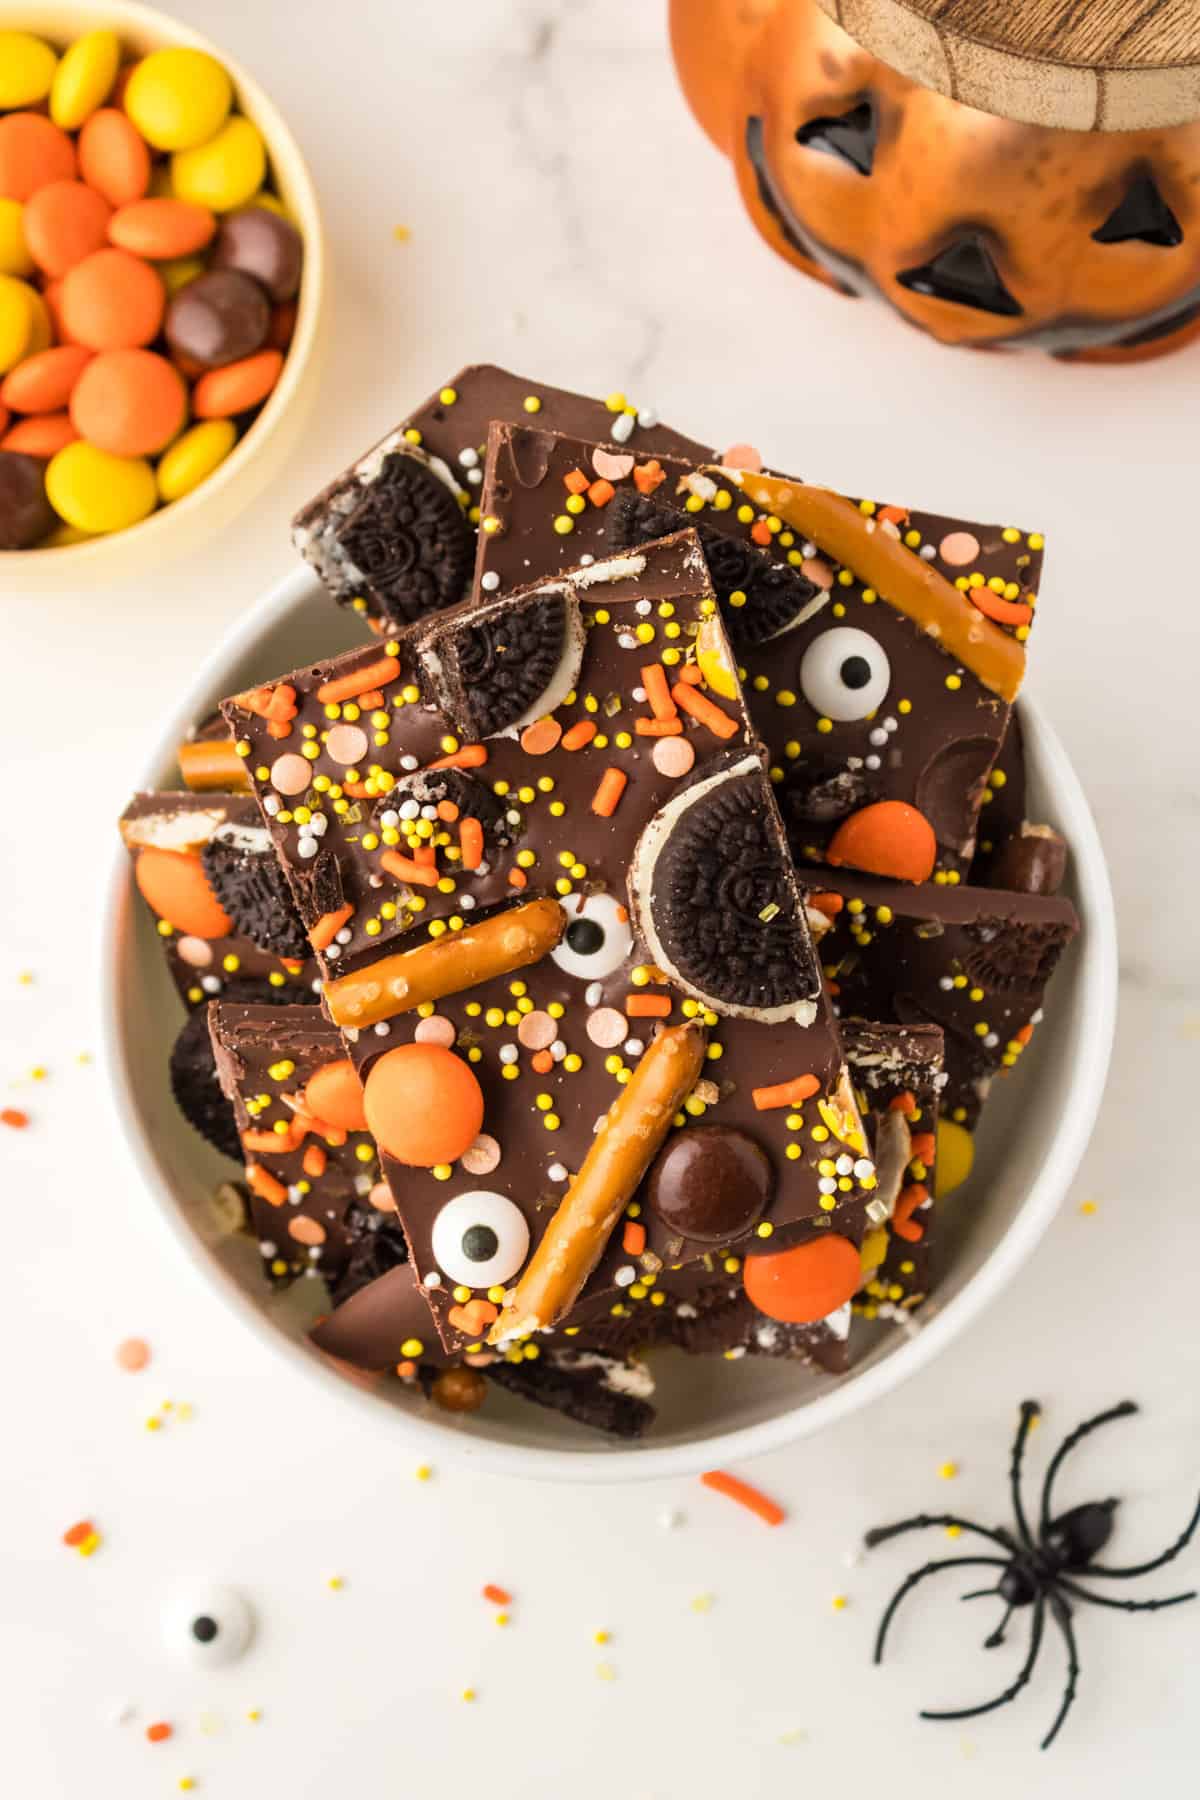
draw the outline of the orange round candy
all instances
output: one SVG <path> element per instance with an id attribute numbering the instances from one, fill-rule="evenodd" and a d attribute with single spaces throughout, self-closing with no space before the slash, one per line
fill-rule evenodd
<path id="1" fill-rule="evenodd" d="M 233 923 L 218 901 L 206 877 L 199 855 L 150 847 L 140 851 L 135 864 L 135 881 L 142 896 L 157 915 L 185 934 L 210 939 L 233 933 Z"/>
<path id="2" fill-rule="evenodd" d="M 66 407 L 75 383 L 92 354 L 86 347 L 75 345 L 59 345 L 28 357 L 13 368 L 0 384 L 0 401 L 15 412 L 37 414 L 56 412 Z"/>
<path id="3" fill-rule="evenodd" d="M 20 420 L 9 429 L 0 441 L 0 449 L 19 452 L 48 460 L 57 454 L 59 450 L 76 441 L 79 435 L 66 411 L 31 416 Z"/>
<path id="4" fill-rule="evenodd" d="M 879 875 L 916 883 L 928 881 L 934 870 L 938 848 L 932 826 L 919 810 L 901 801 L 882 801 L 868 805 L 845 819 L 835 832 L 826 852 L 826 860 L 835 868 L 846 865 Z"/>
<path id="5" fill-rule="evenodd" d="M 447 1048 L 429 1043 L 410 1043 L 387 1052 L 372 1065 L 365 1083 L 365 1112 L 368 1125 L 378 1144 L 397 1160 L 409 1166 L 426 1167 L 454 1162 L 476 1140 L 483 1122 L 484 1104 L 481 1086 L 467 1063 Z"/>
<path id="6" fill-rule="evenodd" d="M 746 1256 L 743 1266 L 744 1288 L 751 1303 L 762 1313 L 781 1322 L 798 1324 L 813 1323 L 828 1316 L 852 1298 L 863 1281 L 861 1253 L 849 1239 L 830 1234 L 775 1254 Z"/>
<path id="7" fill-rule="evenodd" d="M 228 418 L 258 406 L 272 390 L 278 379 L 284 360 L 280 350 L 266 349 L 233 363 L 208 371 L 197 381 L 193 394 L 193 407 L 196 417 L 201 419 Z"/>
<path id="8" fill-rule="evenodd" d="M 320 1067 L 306 1084 L 304 1095 L 306 1107 L 320 1121 L 345 1132 L 367 1130 L 363 1085 L 351 1061 L 344 1059 Z"/>
<path id="9" fill-rule="evenodd" d="M 24 207 L 22 226 L 30 254 L 45 274 L 55 279 L 106 243 L 111 213 L 108 202 L 92 188 L 77 180 L 48 182 L 34 193 Z"/>
<path id="10" fill-rule="evenodd" d="M 167 260 L 192 254 L 208 244 L 216 229 L 216 216 L 204 206 L 170 198 L 146 198 L 119 208 L 108 224 L 108 238 L 115 245 L 149 260 Z"/>
<path id="11" fill-rule="evenodd" d="M 148 147 L 125 114 L 114 106 L 98 110 L 83 125 L 78 142 L 79 165 L 82 178 L 114 207 L 121 207 L 138 199 L 146 193 L 150 181 L 151 161 Z"/>
<path id="12" fill-rule="evenodd" d="M 160 276 L 148 263 L 118 248 L 98 249 L 67 272 L 62 281 L 59 306 L 64 325 L 72 340 L 98 350 L 138 347 L 150 343 L 160 330 L 165 303 L 165 290 Z"/>
<path id="13" fill-rule="evenodd" d="M 22 110 L 0 118 L 0 196 L 24 202 L 39 188 L 49 182 L 72 179 L 76 172 L 76 152 L 69 136 L 42 114 Z"/>
<path id="14" fill-rule="evenodd" d="M 75 430 L 92 444 L 119 456 L 134 457 L 157 454 L 180 432 L 187 415 L 187 389 L 180 374 L 165 357 L 143 348 L 105 350 L 94 356 L 80 376 L 71 395 L 70 414 Z"/>

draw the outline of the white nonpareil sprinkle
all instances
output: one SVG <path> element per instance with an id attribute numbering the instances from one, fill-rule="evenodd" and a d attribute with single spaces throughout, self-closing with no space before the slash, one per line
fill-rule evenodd
<path id="1" fill-rule="evenodd" d="M 474 909 L 477 903 L 475 897 L 468 894 L 457 896 L 457 902 L 462 911 L 468 911 Z"/>
<path id="2" fill-rule="evenodd" d="M 579 558 L 578 566 L 591 566 L 595 561 L 595 556 L 591 553 L 584 553 Z"/>
<path id="3" fill-rule="evenodd" d="M 519 1057 L 519 1051 L 516 1045 L 508 1043 L 501 1046 L 499 1052 L 499 1058 L 502 1064 L 512 1064 L 517 1062 Z"/>
<path id="4" fill-rule="evenodd" d="M 460 451 L 458 457 L 459 463 L 465 468 L 475 467 L 479 461 L 478 451 L 472 447 L 467 447 Z"/>
<path id="5" fill-rule="evenodd" d="M 624 1042 L 623 1049 L 624 1053 L 632 1057 L 641 1056 L 644 1047 L 642 1041 L 632 1036 Z"/>
<path id="6" fill-rule="evenodd" d="M 614 419 L 610 429 L 610 435 L 613 441 L 623 444 L 628 442 L 633 432 L 636 421 L 634 414 L 621 412 Z"/>
<path id="7" fill-rule="evenodd" d="M 350 943 L 352 939 L 352 931 L 347 927 L 338 931 L 336 938 L 336 942 L 342 945 L 346 945 Z"/>
<path id="8" fill-rule="evenodd" d="M 663 1507 L 659 1512 L 657 1517 L 660 1528 L 664 1530 L 675 1530 L 684 1523 L 684 1515 L 680 1509 L 671 1507 Z"/>
<path id="9" fill-rule="evenodd" d="M 210 975 L 201 977 L 200 986 L 208 993 L 217 993 L 221 991 L 221 982 L 216 976 Z"/>
<path id="10" fill-rule="evenodd" d="M 309 828 L 314 836 L 319 837 L 324 835 L 328 826 L 327 817 L 322 813 L 318 813 L 313 817 Z"/>
<path id="11" fill-rule="evenodd" d="M 640 616 L 646 616 L 652 611 L 652 603 L 648 600 L 641 600 L 636 603 L 635 610 Z"/>
<path id="12" fill-rule="evenodd" d="M 618 644 L 623 649 L 632 649 L 637 647 L 637 640 L 633 635 L 627 632 L 621 632 L 618 637 Z"/>
<path id="13" fill-rule="evenodd" d="M 468 471 L 467 478 L 469 484 L 473 486 L 481 485 L 483 477 L 482 471 L 477 468 L 473 468 Z"/>
<path id="14" fill-rule="evenodd" d="M 844 1176 L 849 1174 L 853 1167 L 853 1160 L 850 1155 L 844 1153 L 838 1157 L 835 1164 L 835 1168 L 838 1174 Z"/>
<path id="15" fill-rule="evenodd" d="M 318 854 L 319 845 L 315 837 L 303 836 L 297 844 L 297 853 L 301 859 L 310 859 Z"/>
<path id="16" fill-rule="evenodd" d="M 630 1265 L 624 1265 L 616 1271 L 613 1279 L 616 1286 L 623 1288 L 632 1285 L 638 1275 L 636 1269 Z"/>
<path id="17" fill-rule="evenodd" d="M 868 756 L 865 760 L 864 766 L 869 770 L 878 770 L 881 765 L 881 759 L 876 753 Z"/>
<path id="18" fill-rule="evenodd" d="M 408 799 L 402 803 L 398 815 L 399 819 L 408 820 L 416 820 L 420 815 L 421 809 L 418 801 L 414 799 Z"/>
<path id="19" fill-rule="evenodd" d="M 373 1029 L 376 1036 L 383 1037 L 389 1036 L 391 1031 L 391 1022 L 383 1021 L 375 1024 Z"/>
<path id="20" fill-rule="evenodd" d="M 400 758 L 400 767 L 407 772 L 411 772 L 419 767 L 419 760 L 415 755 L 407 754 Z"/>
<path id="21" fill-rule="evenodd" d="M 599 982 L 595 981 L 589 984 L 585 990 L 585 1002 L 588 1006 L 593 1008 L 599 1005 L 603 997 L 603 985 Z"/>
<path id="22" fill-rule="evenodd" d="M 440 1273 L 435 1270 L 431 1270 L 425 1276 L 423 1280 L 423 1286 L 428 1289 L 435 1289 L 441 1286 L 442 1280 Z"/>
<path id="23" fill-rule="evenodd" d="M 888 732 L 880 726 L 872 729 L 869 735 L 869 742 L 875 746 L 880 747 L 887 743 Z"/>
<path id="24" fill-rule="evenodd" d="M 270 816 L 274 816 L 280 811 L 280 801 L 275 795 L 265 795 L 262 802 L 263 810 Z"/>
<path id="25" fill-rule="evenodd" d="M 495 592 L 500 587 L 500 575 L 494 571 L 488 571 L 481 577 L 481 587 L 488 592 Z"/>
<path id="26" fill-rule="evenodd" d="M 556 1182 L 561 1182 L 566 1180 L 568 1176 L 568 1171 L 565 1165 L 556 1161 L 550 1165 L 547 1171 L 548 1178 Z"/>
<path id="27" fill-rule="evenodd" d="M 830 1194 L 837 1191 L 837 1183 L 835 1179 L 831 1177 L 821 1177 L 818 1182 L 818 1189 L 821 1194 Z"/>
<path id="28" fill-rule="evenodd" d="M 646 429 L 651 429 L 657 425 L 659 421 L 657 410 L 651 407 L 639 408 L 637 415 L 637 424 Z"/>
<path id="29" fill-rule="evenodd" d="M 562 1061 L 565 1057 L 567 1053 L 567 1048 L 565 1042 L 561 1039 L 555 1039 L 550 1046 L 550 1053 L 554 1061 Z"/>
<path id="30" fill-rule="evenodd" d="M 860 1181 L 875 1174 L 875 1167 L 872 1161 L 866 1158 L 860 1158 L 854 1162 L 853 1172 Z"/>
<path id="31" fill-rule="evenodd" d="M 360 1028 L 346 1027 L 343 1030 L 343 1035 L 348 1042 L 355 1043 L 358 1041 L 360 1034 Z"/>

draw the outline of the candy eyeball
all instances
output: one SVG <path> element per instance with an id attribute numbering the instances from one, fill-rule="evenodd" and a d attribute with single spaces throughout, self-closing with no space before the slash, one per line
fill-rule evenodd
<path id="1" fill-rule="evenodd" d="M 806 700 L 821 715 L 838 722 L 858 721 L 876 710 L 888 693 L 891 672 L 888 657 L 876 639 L 864 631 L 850 627 L 834 627 L 816 637 L 805 652 L 800 665 L 799 683 Z"/>
<path id="2" fill-rule="evenodd" d="M 169 1597 L 163 1616 L 164 1637 L 172 1652 L 197 1667 L 212 1668 L 229 1664 L 241 1657 L 249 1646 L 254 1630 L 253 1614 L 246 1598 L 236 1589 L 199 1582 L 188 1588 L 180 1589 Z"/>
<path id="3" fill-rule="evenodd" d="M 598 893 L 584 898 L 577 910 L 569 909 L 569 919 L 562 938 L 552 954 L 553 961 L 568 974 L 584 981 L 602 979 L 617 970 L 632 952 L 633 940 L 626 909 L 613 895 Z"/>
<path id="4" fill-rule="evenodd" d="M 434 1222 L 431 1240 L 433 1257 L 439 1269 L 453 1283 L 481 1289 L 507 1282 L 522 1266 L 529 1251 L 530 1230 L 519 1208 L 509 1198 L 492 1190 L 471 1190 L 455 1197 L 442 1207 Z"/>

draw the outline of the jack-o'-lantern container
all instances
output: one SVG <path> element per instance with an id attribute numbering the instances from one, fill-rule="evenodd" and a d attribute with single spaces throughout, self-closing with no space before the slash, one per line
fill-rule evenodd
<path id="1" fill-rule="evenodd" d="M 685 94 L 702 127 L 733 163 L 746 206 L 763 237 L 796 267 L 849 295 L 876 294 L 943 344 L 1036 349 L 1092 361 L 1134 360 L 1164 354 L 1200 334 L 1200 5 L 1164 5 L 1155 0 L 837 0 L 670 0 L 673 51 Z"/>

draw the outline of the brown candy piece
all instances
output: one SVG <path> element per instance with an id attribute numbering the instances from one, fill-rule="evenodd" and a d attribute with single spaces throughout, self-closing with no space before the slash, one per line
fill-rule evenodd
<path id="1" fill-rule="evenodd" d="M 669 1230 L 681 1237 L 704 1243 L 724 1243 L 748 1229 L 764 1214 L 773 1193 L 774 1177 L 770 1160 L 759 1144 L 747 1134 L 727 1126 L 691 1126 L 674 1137 L 660 1154 L 650 1172 L 647 1197 L 650 1208 Z"/>
<path id="2" fill-rule="evenodd" d="M 303 257 L 303 246 L 300 233 L 290 222 L 264 207 L 249 207 L 225 216 L 221 223 L 209 259 L 209 269 L 233 269 L 254 278 L 276 303 L 290 300 L 298 291 Z"/>
<path id="3" fill-rule="evenodd" d="M 485 1377 L 476 1369 L 460 1366 L 445 1370 L 436 1377 L 431 1386 L 430 1399 L 445 1411 L 463 1413 L 475 1411 L 483 1404 L 487 1389 Z"/>
<path id="4" fill-rule="evenodd" d="M 31 456 L 11 451 L 0 451 L 0 550 L 20 550 L 30 546 L 49 533 L 56 523 L 56 517 L 46 496 L 42 462 Z"/>
<path id="5" fill-rule="evenodd" d="M 1055 895 L 1059 890 L 1066 871 L 1067 847 L 1065 839 L 1051 827 L 1026 821 L 1001 844 L 990 871 L 990 879 L 994 885 L 1007 891 L 1036 895 Z"/>
<path id="6" fill-rule="evenodd" d="M 182 286 L 169 303 L 165 320 L 165 334 L 173 352 L 205 368 L 216 368 L 239 360 L 258 350 L 266 340 L 270 324 L 270 307 L 264 290 L 250 276 L 234 269 L 215 269 Z"/>

